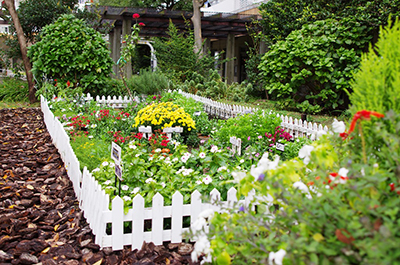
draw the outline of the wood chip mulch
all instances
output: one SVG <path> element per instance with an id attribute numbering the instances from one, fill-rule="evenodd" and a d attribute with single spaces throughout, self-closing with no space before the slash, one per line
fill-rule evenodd
<path id="1" fill-rule="evenodd" d="M 127 247 L 121 251 L 113 251 L 109 248 L 100 249 L 98 245 L 94 243 L 94 236 L 80 209 L 73 190 L 72 184 L 67 175 L 62 161 L 46 129 L 40 109 L 28 108 L 0 109 L 0 264 L 41 264 L 45 265 L 60 264 L 70 265 L 85 264 L 197 264 L 190 261 L 191 245 L 185 243 L 156 246 L 152 243 L 144 243 L 142 249 L 132 251 Z"/>

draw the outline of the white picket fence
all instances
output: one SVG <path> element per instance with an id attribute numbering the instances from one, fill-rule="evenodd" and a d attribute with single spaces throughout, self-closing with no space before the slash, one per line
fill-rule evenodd
<path id="1" fill-rule="evenodd" d="M 215 188 L 210 194 L 211 202 L 202 202 L 200 192 L 194 191 L 191 195 L 191 204 L 183 204 L 183 195 L 177 190 L 172 196 L 172 203 L 169 207 L 164 205 L 164 199 L 158 192 L 152 199 L 152 207 L 145 208 L 144 198 L 138 195 L 133 198 L 132 207 L 127 214 L 124 214 L 123 200 L 117 195 L 113 200 L 109 209 L 110 199 L 100 185 L 86 168 L 81 173 L 79 162 L 69 143 L 69 138 L 60 122 L 49 109 L 47 101 L 41 96 L 41 106 L 44 116 L 44 120 L 53 142 L 57 148 L 64 163 L 69 177 L 71 181 L 81 209 L 95 236 L 95 242 L 102 247 L 110 247 L 114 250 L 122 250 L 124 246 L 132 246 L 132 249 L 141 248 L 143 241 L 150 242 L 160 245 L 164 242 L 178 243 L 182 241 L 184 233 L 188 231 L 189 227 L 183 227 L 183 217 L 189 216 L 191 227 L 202 211 L 210 208 L 216 211 L 222 211 L 228 207 L 242 205 L 247 209 L 254 197 L 254 192 L 239 202 L 236 197 L 237 192 L 233 187 L 228 191 L 227 200 L 222 202 L 220 193 Z M 132 233 L 124 233 L 124 222 L 132 222 Z M 164 230 L 164 218 L 171 218 L 171 228 Z M 151 231 L 145 231 L 145 220 L 151 220 Z M 107 224 L 111 224 L 111 236 L 106 233 Z"/>
<path id="2" fill-rule="evenodd" d="M 258 109 L 237 105 L 232 105 L 219 102 L 203 97 L 189 93 L 181 91 L 178 92 L 186 97 L 191 98 L 202 103 L 204 107 L 204 111 L 212 115 L 214 115 L 222 119 L 228 119 L 239 115 L 251 113 L 258 111 L 256 110 Z M 317 138 L 316 136 L 323 131 L 328 132 L 328 127 L 320 124 L 304 121 L 304 122 L 300 119 L 294 119 L 291 117 L 286 116 L 277 114 L 277 116 L 281 118 L 282 121 L 281 126 L 286 129 L 294 138 L 303 137 L 307 137 L 315 139 Z"/>

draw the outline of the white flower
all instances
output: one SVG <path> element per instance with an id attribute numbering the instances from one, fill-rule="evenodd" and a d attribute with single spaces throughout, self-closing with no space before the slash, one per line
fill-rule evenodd
<path id="1" fill-rule="evenodd" d="M 162 182 L 161 185 L 164 189 L 166 185 L 165 182 Z"/>
<path id="2" fill-rule="evenodd" d="M 155 148 L 155 153 L 158 153 L 162 151 L 160 150 L 162 149 L 158 148 L 156 150 Z"/>
<path id="3" fill-rule="evenodd" d="M 191 227 L 191 230 L 192 228 L 193 232 L 195 232 L 199 231 L 206 227 L 207 223 L 205 218 L 201 217 L 198 218 L 193 223 Z"/>
<path id="4" fill-rule="evenodd" d="M 200 158 L 205 158 L 206 156 L 207 155 L 203 152 L 199 153 L 199 155 Z"/>
<path id="5" fill-rule="evenodd" d="M 96 128 L 97 126 L 97 124 L 93 124 L 89 127 L 92 128 Z"/>
<path id="6" fill-rule="evenodd" d="M 293 183 L 293 187 L 298 189 L 302 192 L 305 193 L 307 198 L 311 199 L 311 196 L 308 189 L 307 185 L 300 181 L 296 181 L 298 182 Z"/>
<path id="7" fill-rule="evenodd" d="M 125 201 L 130 201 L 131 199 L 132 198 L 128 196 L 124 196 L 123 199 Z"/>
<path id="8" fill-rule="evenodd" d="M 314 146 L 308 145 L 304 145 L 299 151 L 299 156 L 300 158 L 304 158 L 303 162 L 306 164 L 308 164 L 310 161 L 310 157 L 311 153 L 314 148 Z"/>
<path id="9" fill-rule="evenodd" d="M 337 174 L 333 173 L 329 174 L 329 179 L 334 183 L 344 184 L 346 183 L 348 179 L 347 174 L 349 171 L 348 169 L 344 168 L 340 168 Z"/>
<path id="10" fill-rule="evenodd" d="M 336 119 L 335 118 L 332 124 L 332 131 L 336 133 L 341 133 L 345 132 L 346 127 L 344 122 L 343 121 L 339 121 Z"/>
<path id="11" fill-rule="evenodd" d="M 244 161 L 246 160 L 242 159 L 238 162 L 243 163 L 244 163 Z"/>
<path id="12" fill-rule="evenodd" d="M 115 164 L 112 162 L 110 162 L 109 165 L 109 167 L 115 167 Z"/>
<path id="13" fill-rule="evenodd" d="M 193 262 L 197 262 L 198 260 L 198 256 L 202 255 L 203 254 L 207 255 L 210 254 L 210 243 L 206 235 L 201 236 L 196 242 L 194 246 L 194 249 L 191 254 L 191 258 Z"/>
<path id="14" fill-rule="evenodd" d="M 107 185 L 111 184 L 111 180 L 108 180 L 103 183 L 106 185 Z"/>
<path id="15" fill-rule="evenodd" d="M 149 159 L 147 160 L 152 161 L 153 159 L 153 157 L 149 157 Z"/>
<path id="16" fill-rule="evenodd" d="M 207 209 L 203 211 L 199 214 L 198 218 L 211 219 L 214 215 L 215 211 L 212 209 Z"/>
<path id="17" fill-rule="evenodd" d="M 232 176 L 234 177 L 234 181 L 235 183 L 239 183 L 246 175 L 246 173 L 242 171 L 238 172 L 232 172 Z"/>
<path id="18" fill-rule="evenodd" d="M 269 257 L 268 256 L 269 265 L 282 265 L 283 263 L 283 259 L 286 254 L 286 251 L 282 249 L 281 249 L 275 253 L 274 252 L 270 252 Z"/>
<path id="19" fill-rule="evenodd" d="M 187 169 L 183 170 L 182 174 L 185 176 L 189 175 L 190 174 L 195 170 L 192 169 Z"/>
<path id="20" fill-rule="evenodd" d="M 100 171 L 100 168 L 96 168 L 92 170 L 92 174 L 94 172 L 96 172 Z"/>
<path id="21" fill-rule="evenodd" d="M 156 182 L 155 181 L 153 178 L 149 178 L 145 180 L 145 183 L 148 184 L 152 182 Z"/>
<path id="22" fill-rule="evenodd" d="M 190 157 L 182 156 L 181 159 L 182 162 L 185 163 L 186 163 L 189 158 Z"/>
<path id="23" fill-rule="evenodd" d="M 135 157 L 138 157 L 142 154 L 136 154 Z"/>
<path id="24" fill-rule="evenodd" d="M 218 151 L 218 147 L 216 146 L 212 146 L 210 151 L 213 153 L 217 152 Z"/>
<path id="25" fill-rule="evenodd" d="M 105 160 L 102 164 L 102 166 L 108 166 L 110 164 L 106 161 Z"/>
<path id="26" fill-rule="evenodd" d="M 207 185 L 212 182 L 212 178 L 210 176 L 206 175 L 207 176 L 203 178 L 202 181 L 203 183 Z"/>
<path id="27" fill-rule="evenodd" d="M 216 170 L 219 172 L 224 171 L 228 170 L 227 169 L 227 167 L 226 166 L 222 166 Z"/>
<path id="28" fill-rule="evenodd" d="M 131 193 L 131 194 L 135 194 L 139 192 L 140 191 L 140 187 L 135 187 Z"/>
<path id="29" fill-rule="evenodd" d="M 172 162 L 176 162 L 180 159 L 177 158 L 174 158 L 173 157 Z"/>
<path id="30" fill-rule="evenodd" d="M 125 185 L 124 184 L 121 188 L 123 189 L 121 190 L 127 191 L 129 188 L 129 186 Z"/>
<path id="31" fill-rule="evenodd" d="M 89 135 L 88 138 L 91 139 L 94 137 L 91 135 Z"/>
<path id="32" fill-rule="evenodd" d="M 202 181 L 198 180 L 197 179 L 195 183 L 198 185 L 202 184 Z"/>
<path id="33" fill-rule="evenodd" d="M 136 146 L 134 141 L 130 141 L 132 142 L 129 142 L 129 148 L 134 150 L 138 147 Z"/>

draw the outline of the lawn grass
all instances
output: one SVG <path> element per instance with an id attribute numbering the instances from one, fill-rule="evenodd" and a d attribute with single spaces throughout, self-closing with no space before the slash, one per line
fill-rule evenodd
<path id="1" fill-rule="evenodd" d="M 28 102 L 8 102 L 0 101 L 0 109 L 11 108 L 33 108 L 40 107 L 40 102 L 38 102 L 31 104 Z"/>

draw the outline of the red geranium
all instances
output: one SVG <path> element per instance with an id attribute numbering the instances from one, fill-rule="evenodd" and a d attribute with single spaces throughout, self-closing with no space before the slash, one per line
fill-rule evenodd
<path id="1" fill-rule="evenodd" d="M 131 16 L 135 19 L 141 18 L 139 17 L 141 16 L 137 13 L 135 13 Z"/>

